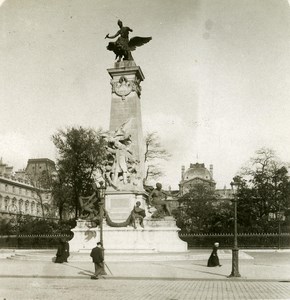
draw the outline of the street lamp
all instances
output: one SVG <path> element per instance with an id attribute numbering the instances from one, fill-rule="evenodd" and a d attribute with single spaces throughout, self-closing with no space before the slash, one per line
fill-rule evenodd
<path id="1" fill-rule="evenodd" d="M 105 199 L 105 195 L 106 187 L 103 182 L 100 182 L 100 186 L 97 188 L 98 192 L 99 200 L 100 198 L 99 207 L 99 215 L 100 237 L 100 241 L 102 244 L 103 247 L 103 221 L 104 213 Z"/>
<path id="2" fill-rule="evenodd" d="M 237 236 L 237 202 L 238 200 L 236 196 L 235 189 L 234 189 L 237 183 L 233 182 L 230 183 L 233 193 L 233 197 L 231 201 L 234 203 L 234 246 L 232 250 L 232 271 L 229 277 L 241 277 L 240 273 L 239 272 L 239 252 Z"/>

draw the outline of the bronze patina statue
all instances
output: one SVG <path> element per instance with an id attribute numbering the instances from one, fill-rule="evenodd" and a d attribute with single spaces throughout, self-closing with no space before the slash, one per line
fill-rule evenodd
<path id="1" fill-rule="evenodd" d="M 149 205 L 150 205 L 156 208 L 156 210 L 152 215 L 151 217 L 154 218 L 162 218 L 165 216 L 171 216 L 171 211 L 168 203 L 164 200 L 162 199 L 166 199 L 166 197 L 168 193 L 162 190 L 162 185 L 159 183 L 156 184 L 156 189 L 155 189 L 150 193 L 149 198 Z"/>
<path id="2" fill-rule="evenodd" d="M 120 28 L 115 35 L 111 36 L 108 33 L 105 38 L 113 39 L 117 37 L 119 38 L 114 42 L 109 42 L 107 49 L 114 52 L 116 56 L 117 61 L 119 62 L 123 57 L 123 60 L 133 60 L 133 58 L 131 52 L 132 51 L 148 42 L 153 38 L 149 37 L 137 37 L 139 36 L 134 37 L 129 40 L 129 32 L 133 31 L 131 28 L 123 26 L 122 20 L 118 20 L 118 24 Z"/>

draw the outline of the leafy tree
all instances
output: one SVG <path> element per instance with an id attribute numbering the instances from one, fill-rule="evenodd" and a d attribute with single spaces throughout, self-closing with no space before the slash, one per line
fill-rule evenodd
<path id="1" fill-rule="evenodd" d="M 177 217 L 177 224 L 184 232 L 191 233 L 198 233 L 202 232 L 205 233 L 218 231 L 217 227 L 220 228 L 221 218 L 216 212 L 218 207 L 220 210 L 218 199 L 214 192 L 214 190 L 207 185 L 200 183 L 195 185 L 190 189 L 188 193 L 184 195 L 179 199 L 180 205 L 179 215 Z"/>
<path id="2" fill-rule="evenodd" d="M 58 208 L 58 212 L 60 223 L 63 219 L 63 216 L 65 212 L 67 212 L 71 211 L 71 208 L 74 207 L 72 199 L 73 199 L 72 192 L 72 188 L 68 182 L 67 181 L 66 174 L 62 171 L 64 170 L 60 170 L 54 174 L 54 178 L 52 182 L 52 196 L 54 205 Z"/>
<path id="3" fill-rule="evenodd" d="M 238 200 L 238 221 L 240 228 L 244 231 L 253 231 L 260 232 L 277 230 L 277 224 L 279 224 L 281 220 L 281 213 L 287 210 L 289 206 L 290 194 L 290 183 L 287 169 L 285 164 L 281 163 L 276 156 L 274 150 L 264 148 L 257 150 L 255 156 L 251 158 L 247 167 L 242 168 L 239 176 L 234 179 L 238 184 L 239 187 L 237 192 Z"/>
<path id="4" fill-rule="evenodd" d="M 60 130 L 51 137 L 58 151 L 57 168 L 61 184 L 62 183 L 69 187 L 64 194 L 71 194 L 71 202 L 75 210 L 75 218 L 78 217 L 80 208 L 79 197 L 82 195 L 86 196 L 90 194 L 96 171 L 101 171 L 105 160 L 105 143 L 101 136 L 101 131 L 96 131 L 92 129 L 86 129 L 82 127 L 72 127 L 65 130 Z M 57 197 L 60 209 L 62 209 L 64 204 L 64 195 L 63 198 Z M 54 195 L 58 195 L 57 186 L 55 186 Z"/>
<path id="5" fill-rule="evenodd" d="M 156 179 L 164 175 L 161 167 L 159 163 L 160 161 L 164 160 L 168 160 L 171 156 L 166 149 L 164 149 L 160 142 L 160 138 L 157 134 L 156 132 L 151 132 L 146 135 L 145 142 L 145 155 L 144 160 L 146 169 L 145 180 L 145 181 L 151 178 L 152 179 Z"/>

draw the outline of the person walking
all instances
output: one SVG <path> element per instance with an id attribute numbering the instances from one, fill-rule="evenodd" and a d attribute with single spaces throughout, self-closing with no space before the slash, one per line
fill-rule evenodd
<path id="1" fill-rule="evenodd" d="M 217 253 L 219 245 L 219 243 L 217 242 L 215 243 L 214 244 L 213 249 L 211 254 L 208 260 L 207 267 L 214 267 L 219 266 L 219 267 L 221 266 L 219 260 L 218 254 Z"/>
<path id="2" fill-rule="evenodd" d="M 68 262 L 67 260 L 70 254 L 69 253 L 69 244 L 63 237 L 61 240 L 60 238 L 60 243 L 59 243 L 56 255 L 55 263 L 59 263 Z"/>
<path id="3" fill-rule="evenodd" d="M 93 262 L 95 266 L 95 275 L 90 277 L 92 278 L 90 279 L 97 279 L 101 278 L 98 276 L 103 275 L 107 275 L 104 268 L 104 250 L 103 246 L 101 242 L 98 242 L 96 247 L 92 249 L 90 255 L 92 258 Z"/>

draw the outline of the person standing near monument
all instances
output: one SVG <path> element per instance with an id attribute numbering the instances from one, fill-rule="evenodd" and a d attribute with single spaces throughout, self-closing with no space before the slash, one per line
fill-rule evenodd
<path id="1" fill-rule="evenodd" d="M 99 276 L 102 275 L 107 275 L 104 268 L 104 250 L 103 246 L 101 242 L 98 242 L 96 247 L 92 249 L 90 255 L 92 258 L 93 262 L 95 266 L 95 275 L 90 277 L 92 278 L 90 279 L 99 279 Z"/>
<path id="2" fill-rule="evenodd" d="M 67 260 L 70 254 L 69 253 L 69 243 L 63 238 L 61 238 L 59 242 L 59 243 L 56 255 L 55 263 L 59 263 L 68 262 Z"/>
<path id="3" fill-rule="evenodd" d="M 208 260 L 207 266 L 210 267 L 214 267 L 219 266 L 219 267 L 221 266 L 219 260 L 218 254 L 217 253 L 219 245 L 219 243 L 217 242 L 215 243 L 214 244 L 213 249 L 211 254 Z"/>
<path id="4" fill-rule="evenodd" d="M 155 216 L 155 212 L 152 216 L 152 217 L 164 215 L 164 214 L 170 216 L 171 216 L 171 211 L 169 206 L 167 202 L 166 204 L 166 201 L 162 200 L 166 196 L 166 192 L 163 192 L 161 183 L 156 183 L 156 189 L 155 189 L 150 193 L 149 198 L 149 204 L 153 206 L 157 209 L 157 213 Z"/>

